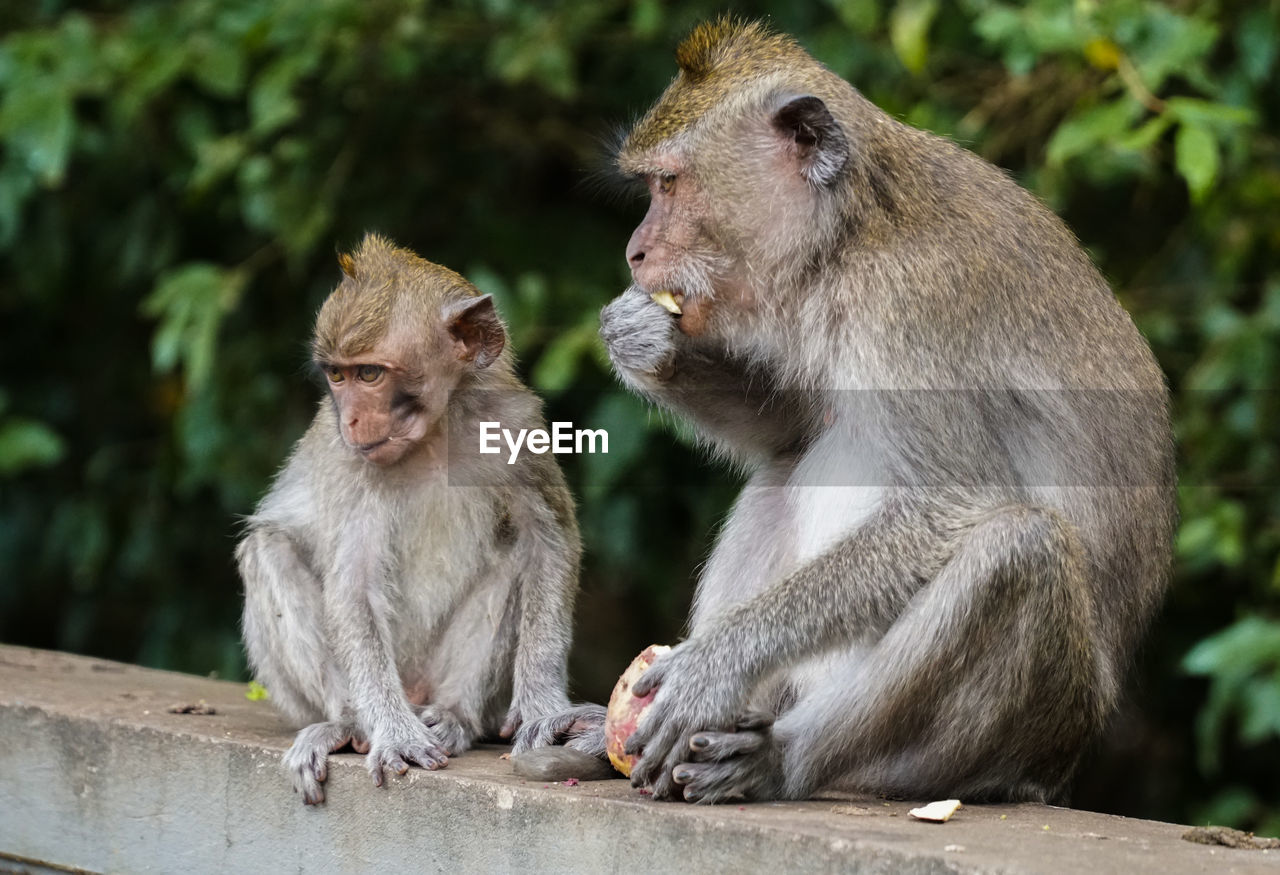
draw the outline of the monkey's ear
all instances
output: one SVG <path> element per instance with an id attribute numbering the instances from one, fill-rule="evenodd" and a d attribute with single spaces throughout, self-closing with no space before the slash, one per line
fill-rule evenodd
<path id="1" fill-rule="evenodd" d="M 775 130 L 784 137 L 797 159 L 801 173 L 814 185 L 826 186 L 835 181 L 849 157 L 849 143 L 843 131 L 820 97 L 809 95 L 784 98 L 775 110 L 772 120 Z"/>
<path id="2" fill-rule="evenodd" d="M 487 367 L 497 359 L 505 346 L 506 340 L 505 330 L 495 310 L 491 295 L 486 294 L 453 306 L 446 312 L 446 323 L 451 335 L 458 344 L 460 358 L 473 362 L 478 370 Z"/>
<path id="3" fill-rule="evenodd" d="M 350 254 L 340 253 L 338 256 L 338 263 L 343 273 L 348 277 L 354 278 L 354 271 L 355 267 L 353 258 Z"/>

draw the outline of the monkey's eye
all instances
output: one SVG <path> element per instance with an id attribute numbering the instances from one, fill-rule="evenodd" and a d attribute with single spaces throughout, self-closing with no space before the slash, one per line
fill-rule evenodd
<path id="1" fill-rule="evenodd" d="M 330 366 L 325 369 L 328 379 L 333 383 L 339 383 L 344 382 L 345 377 L 341 369 L 335 366 Z"/>
<path id="2" fill-rule="evenodd" d="M 674 189 L 676 178 L 676 174 L 671 173 L 667 173 L 660 176 L 658 184 L 658 191 L 662 194 L 666 195 L 671 194 Z"/>
<path id="3" fill-rule="evenodd" d="M 357 370 L 356 375 L 359 380 L 366 383 L 372 383 L 377 381 L 382 375 L 384 370 L 381 366 L 373 365 L 362 365 Z"/>

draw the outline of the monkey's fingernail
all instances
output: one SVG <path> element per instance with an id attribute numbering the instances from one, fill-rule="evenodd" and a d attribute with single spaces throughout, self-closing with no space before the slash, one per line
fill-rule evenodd
<path id="1" fill-rule="evenodd" d="M 690 741 L 690 747 L 692 750 L 699 751 L 707 747 L 709 740 L 704 736 L 694 736 Z"/>
<path id="2" fill-rule="evenodd" d="M 692 776 L 688 770 L 683 769 L 679 769 L 673 772 L 673 779 L 678 783 L 683 784 L 688 782 Z"/>
<path id="3" fill-rule="evenodd" d="M 651 294 L 651 299 L 669 312 L 675 315 L 681 315 L 682 311 L 683 295 L 676 296 L 669 290 L 664 289 Z"/>

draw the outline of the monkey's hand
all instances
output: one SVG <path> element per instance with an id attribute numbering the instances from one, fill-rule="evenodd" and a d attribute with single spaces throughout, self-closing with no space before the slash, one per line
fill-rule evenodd
<path id="1" fill-rule="evenodd" d="M 327 778 L 327 754 L 337 751 L 350 744 L 357 753 L 367 753 L 370 747 L 363 732 L 358 729 L 352 721 L 344 720 L 312 724 L 299 731 L 283 758 L 283 766 L 291 778 L 295 792 L 301 792 L 305 805 L 321 804 L 325 799 L 323 784 Z"/>
<path id="2" fill-rule="evenodd" d="M 535 748 L 556 745 L 563 745 L 601 758 L 605 756 L 604 726 L 606 709 L 601 705 L 581 704 L 552 715 L 525 722 L 516 733 L 512 751 L 513 755 Z"/>
<path id="3" fill-rule="evenodd" d="M 474 738 L 474 733 L 468 730 L 453 710 L 439 705 L 424 705 L 414 709 L 419 719 L 430 731 L 447 754 L 451 756 L 461 754 L 469 749 Z"/>
<path id="4" fill-rule="evenodd" d="M 675 345 L 677 330 L 675 318 L 638 287 L 633 286 L 604 308 L 600 316 L 600 333 L 613 363 L 624 376 L 631 374 L 663 379 L 669 374 L 675 354 Z"/>
<path id="5" fill-rule="evenodd" d="M 366 758 L 366 765 L 376 786 L 382 786 L 384 778 L 384 769 L 388 768 L 400 776 L 408 771 L 410 761 L 430 770 L 442 769 L 447 763 L 447 754 L 438 737 L 422 723 L 411 718 L 403 722 L 377 727 L 371 736 L 369 753 Z"/>
<path id="6" fill-rule="evenodd" d="M 741 800 L 764 800 L 781 798 L 783 794 L 783 754 L 772 733 L 773 715 L 753 711 L 739 719 L 732 732 L 705 731 L 696 733 L 689 738 L 684 762 L 678 763 L 672 773 L 673 781 L 681 788 L 685 801 L 710 804 Z"/>
<path id="7" fill-rule="evenodd" d="M 673 779 L 673 771 L 689 758 L 689 740 L 694 735 L 710 732 L 731 733 L 742 709 L 746 684 L 736 679 L 723 660 L 710 658 L 697 638 L 679 644 L 669 653 L 659 658 L 632 687 L 633 696 L 643 697 L 656 689 L 656 694 L 640 724 L 625 745 L 625 753 L 640 756 L 631 773 L 632 786 L 649 786 L 656 799 L 681 799 L 684 791 Z"/>

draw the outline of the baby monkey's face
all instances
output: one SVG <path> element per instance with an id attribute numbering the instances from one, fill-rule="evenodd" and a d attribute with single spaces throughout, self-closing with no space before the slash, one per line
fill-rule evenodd
<path id="1" fill-rule="evenodd" d="M 438 368 L 428 376 L 422 375 L 415 361 L 411 367 L 391 344 L 382 343 L 369 352 L 355 357 L 318 363 L 326 379 L 337 415 L 340 434 L 347 447 L 371 464 L 388 467 L 400 461 L 427 436 L 433 432 L 448 403 L 448 393 L 457 383 L 456 369 Z"/>

